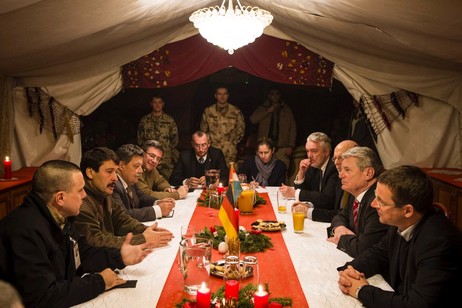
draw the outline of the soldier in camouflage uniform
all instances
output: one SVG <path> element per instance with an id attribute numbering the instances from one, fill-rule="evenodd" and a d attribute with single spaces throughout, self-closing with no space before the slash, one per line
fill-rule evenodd
<path id="1" fill-rule="evenodd" d="M 229 94 L 227 86 L 219 86 L 215 93 L 216 103 L 206 108 L 202 115 L 200 126 L 201 130 L 209 134 L 211 141 L 211 146 L 217 148 L 221 149 L 224 154 L 227 165 L 231 162 L 235 162 L 237 154 L 237 145 L 243 137 L 245 132 L 245 123 L 243 115 L 239 108 L 228 103 Z"/>
<path id="2" fill-rule="evenodd" d="M 154 94 L 150 103 L 152 110 L 152 112 L 141 118 L 138 126 L 137 141 L 140 145 L 147 140 L 156 140 L 160 142 L 164 151 L 162 160 L 157 168 L 160 174 L 162 174 L 167 180 L 170 176 L 174 165 L 177 152 L 175 148 L 178 144 L 179 140 L 178 135 L 178 128 L 173 118 L 163 112 L 165 102 L 160 94 Z"/>

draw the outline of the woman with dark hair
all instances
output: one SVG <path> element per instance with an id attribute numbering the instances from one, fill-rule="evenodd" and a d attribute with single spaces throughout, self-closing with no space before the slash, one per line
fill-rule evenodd
<path id="1" fill-rule="evenodd" d="M 287 175 L 287 169 L 285 164 L 274 156 L 275 148 L 273 141 L 266 137 L 262 137 L 257 142 L 257 148 L 256 155 L 247 159 L 239 169 L 239 173 L 246 174 L 247 178 L 253 180 L 251 184 L 257 184 L 263 186 L 280 186 L 284 183 L 286 183 Z"/>

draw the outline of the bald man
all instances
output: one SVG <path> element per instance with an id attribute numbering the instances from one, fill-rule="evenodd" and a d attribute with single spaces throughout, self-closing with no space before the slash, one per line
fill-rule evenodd
<path id="1" fill-rule="evenodd" d="M 331 222 L 332 218 L 346 205 L 350 196 L 348 192 L 342 190 L 342 184 L 339 178 L 336 185 L 335 194 L 335 199 L 334 208 L 330 209 L 318 208 L 312 207 L 308 204 L 300 202 L 296 202 L 293 206 L 304 206 L 305 212 L 305 216 L 310 219 L 314 221 L 327 222 Z M 334 152 L 332 159 L 339 174 L 341 170 L 342 159 L 341 155 L 350 149 L 359 145 L 354 140 L 344 140 L 335 147 Z"/>

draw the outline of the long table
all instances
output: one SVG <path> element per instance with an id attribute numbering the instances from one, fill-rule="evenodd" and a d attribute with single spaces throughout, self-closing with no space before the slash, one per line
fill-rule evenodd
<path id="1" fill-rule="evenodd" d="M 298 276 L 306 300 L 311 308 L 322 307 L 362 307 L 361 303 L 352 297 L 342 294 L 338 287 L 338 273 L 336 268 L 352 259 L 346 254 L 337 249 L 334 244 L 326 241 L 326 228 L 330 225 L 305 219 L 305 232 L 301 234 L 294 234 L 292 220 L 290 214 L 278 214 L 276 200 L 277 187 L 267 187 L 258 191 L 262 193 L 267 193 L 276 216 L 276 219 L 286 221 L 287 229 L 281 233 L 290 256 L 290 260 L 285 260 L 292 263 Z M 107 292 L 90 301 L 75 307 L 154 307 L 158 305 L 161 295 L 165 296 L 169 294 L 161 294 L 171 269 L 177 268 L 176 259 L 180 234 L 180 226 L 188 224 L 195 209 L 197 200 L 202 190 L 196 190 L 188 195 L 186 199 L 177 201 L 174 217 L 159 220 L 159 225 L 172 231 L 176 238 L 166 247 L 155 249 L 142 263 L 127 267 L 121 271 L 121 276 L 125 279 L 134 279 L 139 280 L 136 288 L 115 289 Z M 391 289 L 379 274 L 369 279 L 369 283 L 387 289 Z M 280 273 L 281 277 L 281 284 L 285 283 L 283 277 L 284 273 Z"/>

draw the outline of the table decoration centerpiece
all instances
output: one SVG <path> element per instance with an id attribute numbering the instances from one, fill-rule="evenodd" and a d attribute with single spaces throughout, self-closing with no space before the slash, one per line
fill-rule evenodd
<path id="1" fill-rule="evenodd" d="M 262 233 L 261 230 L 254 230 L 248 231 L 243 228 L 239 228 L 238 237 L 240 241 L 240 251 L 244 253 L 250 253 L 261 252 L 273 247 L 271 239 L 267 236 Z M 224 227 L 216 225 L 211 227 L 205 227 L 198 233 L 196 233 L 196 236 L 204 237 L 213 239 L 213 248 L 218 249 L 221 243 L 226 243 L 226 233 Z"/>
<path id="2" fill-rule="evenodd" d="M 258 285 L 249 283 L 243 287 L 239 291 L 239 295 L 238 300 L 228 301 L 225 300 L 225 286 L 220 287 L 215 293 L 212 293 L 211 307 L 218 308 L 233 308 L 237 307 L 242 308 L 254 308 L 254 295 L 258 290 Z M 269 303 L 277 303 L 281 305 L 281 307 L 292 307 L 292 299 L 289 297 L 278 297 L 273 298 L 269 297 Z M 197 308 L 196 302 L 191 299 L 184 298 L 181 302 L 175 304 L 175 308 Z M 266 282 L 264 285 L 264 290 L 270 295 L 269 287 Z"/>

